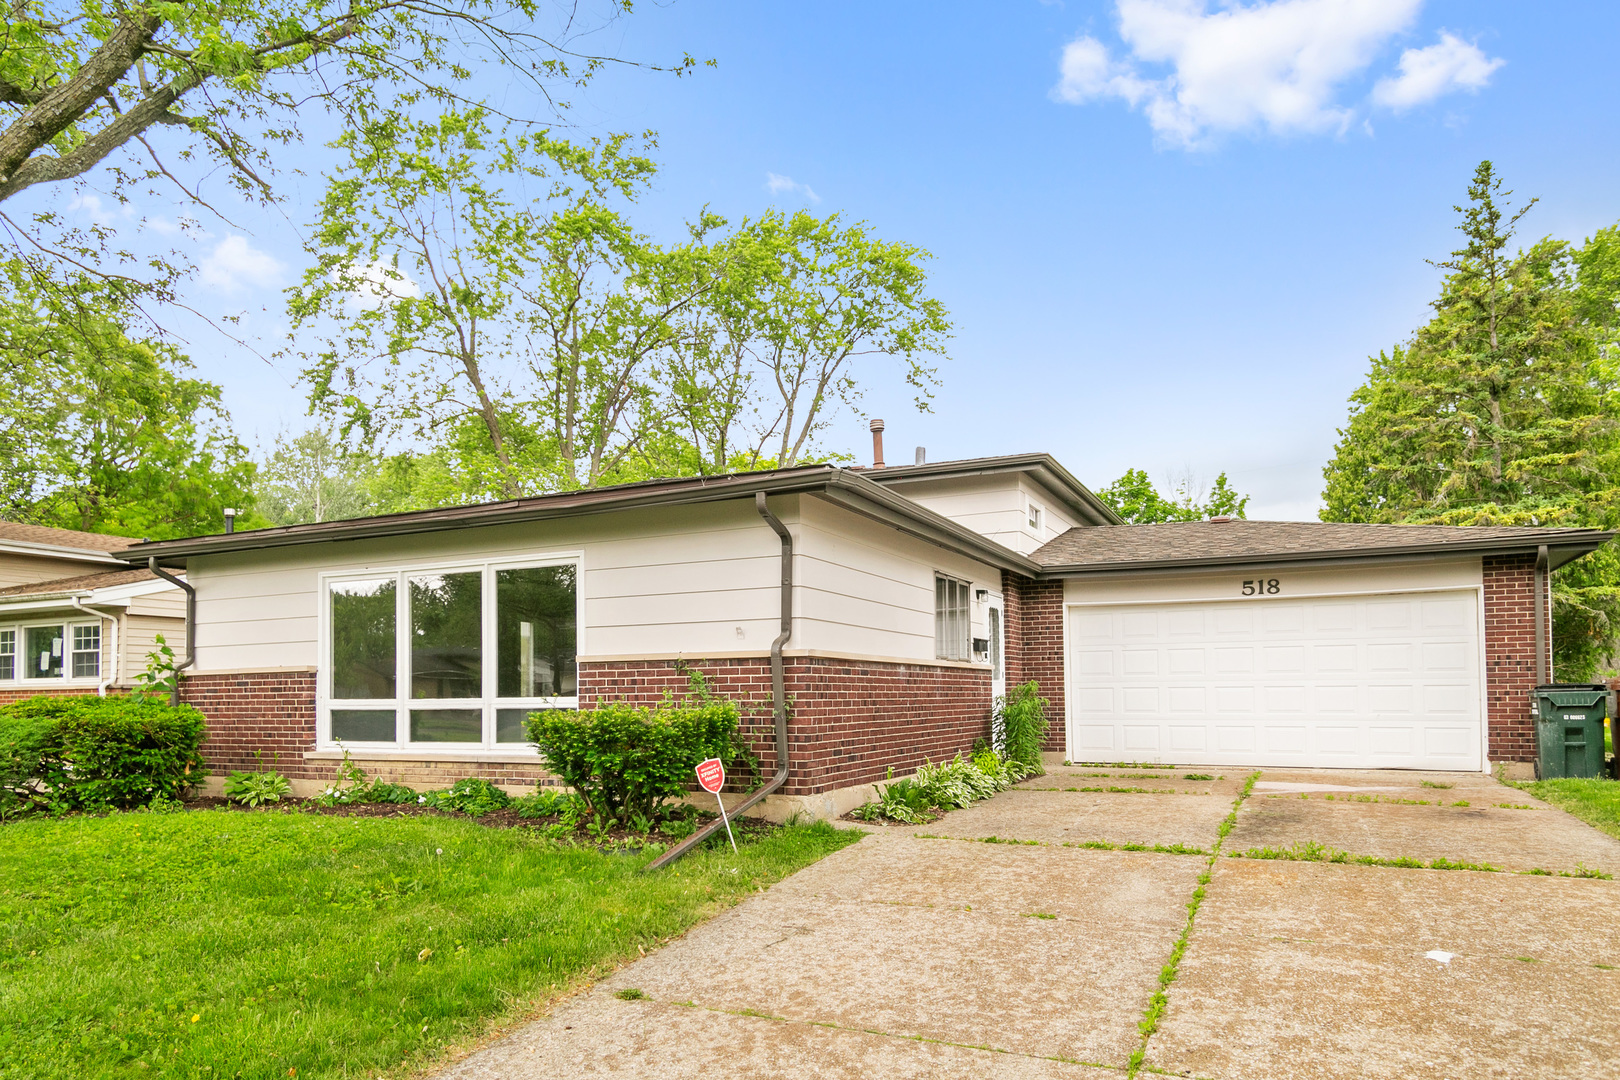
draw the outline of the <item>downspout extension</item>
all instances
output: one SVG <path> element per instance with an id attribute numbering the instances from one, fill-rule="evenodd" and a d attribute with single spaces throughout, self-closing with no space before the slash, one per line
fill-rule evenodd
<path id="1" fill-rule="evenodd" d="M 781 541 L 780 632 L 771 644 L 771 662 L 777 771 L 770 781 L 729 812 L 732 816 L 740 815 L 780 788 L 787 780 L 789 772 L 789 757 L 783 650 L 792 633 L 793 546 L 791 533 L 769 509 L 764 492 L 755 492 L 755 508 Z M 660 869 L 678 859 L 722 827 L 724 821 L 717 819 L 646 865 L 648 871 Z"/>
<path id="2" fill-rule="evenodd" d="M 160 578 L 169 582 L 184 591 L 186 595 L 185 629 L 186 633 L 186 653 L 183 661 L 174 667 L 174 684 L 171 694 L 171 705 L 175 706 L 179 705 L 180 685 L 180 672 L 195 663 L 195 650 L 196 596 L 195 589 L 185 580 L 169 573 L 157 565 L 156 556 L 148 558 L 148 569 Z"/>
<path id="3" fill-rule="evenodd" d="M 1534 584 L 1535 669 L 1537 685 L 1549 684 L 1546 625 L 1546 587 L 1548 574 L 1549 556 L 1548 545 L 1540 545 L 1538 549 L 1535 566 Z"/>
<path id="4" fill-rule="evenodd" d="M 111 623 L 111 637 L 109 653 L 111 661 L 110 672 L 104 671 L 97 690 L 98 696 L 105 697 L 109 686 L 115 681 L 118 670 L 118 632 L 119 620 L 117 615 L 110 615 L 88 607 L 81 603 L 80 597 L 75 596 L 69 598 L 73 607 L 87 614 L 97 617 L 99 627 L 100 619 L 108 619 Z"/>

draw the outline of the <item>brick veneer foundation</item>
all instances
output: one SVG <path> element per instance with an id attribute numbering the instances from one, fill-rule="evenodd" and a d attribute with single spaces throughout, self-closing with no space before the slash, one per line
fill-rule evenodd
<path id="1" fill-rule="evenodd" d="M 987 669 L 800 656 L 785 660 L 785 682 L 792 709 L 789 728 L 792 770 L 783 794 L 804 795 L 881 780 L 888 772 L 909 773 L 926 760 L 943 761 L 988 733 L 990 687 Z M 209 735 L 203 751 L 212 775 L 271 767 L 295 781 L 322 782 L 334 775 L 336 762 L 304 757 L 317 743 L 314 671 L 196 674 L 182 680 L 182 698 L 208 717 Z M 769 659 L 764 657 L 691 663 L 706 676 L 713 693 L 743 706 L 742 726 L 767 776 L 775 771 Z M 586 708 L 609 700 L 652 705 L 669 693 L 681 697 L 689 687 L 688 667 L 672 659 L 580 664 L 579 699 Z M 521 762 L 365 760 L 362 764 L 369 774 L 419 787 L 441 787 L 465 776 L 480 776 L 508 786 L 556 782 L 542 767 Z"/>
<path id="2" fill-rule="evenodd" d="M 1039 582 L 1003 570 L 1002 579 L 1006 629 L 1006 676 L 1009 689 L 1033 679 L 1038 683 L 1040 694 L 1048 700 L 1050 725 L 1043 749 L 1048 752 L 1066 753 L 1063 610 L 1064 606 L 1064 582 L 1060 580 Z"/>
<path id="3" fill-rule="evenodd" d="M 95 696 L 98 692 L 97 686 L 80 687 L 25 687 L 0 689 L 0 705 L 38 696 Z M 109 692 L 126 692 L 127 688 L 115 688 Z"/>
<path id="4" fill-rule="evenodd" d="M 1535 710 L 1529 694 L 1535 685 L 1535 556 L 1527 555 L 1491 556 L 1483 558 L 1488 756 L 1490 761 L 1534 761 L 1536 757 Z M 1550 620 L 1547 651 L 1550 658 Z M 1548 598 L 1544 589 L 1542 603 Z"/>
<path id="5" fill-rule="evenodd" d="M 971 748 L 976 739 L 989 735 L 990 680 L 987 668 L 901 663 L 801 655 L 784 658 L 784 680 L 791 711 L 789 725 L 790 773 L 783 795 L 805 795 L 882 780 L 892 766 L 896 774 L 907 774 L 927 760 L 938 762 Z M 717 696 L 740 703 L 744 707 L 743 728 L 767 777 L 776 771 L 769 660 L 762 657 L 694 662 L 689 666 L 702 672 Z M 689 684 L 685 666 L 671 660 L 638 660 L 580 664 L 579 689 L 582 706 L 620 700 L 641 705 L 656 703 L 668 692 L 681 695 Z"/>

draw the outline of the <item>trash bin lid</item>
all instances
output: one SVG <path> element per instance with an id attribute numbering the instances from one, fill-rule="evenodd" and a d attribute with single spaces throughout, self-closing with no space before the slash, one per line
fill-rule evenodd
<path id="1" fill-rule="evenodd" d="M 1557 707 L 1569 707 L 1588 708 L 1597 704 L 1606 698 L 1608 691 L 1588 689 L 1572 690 L 1545 688 L 1538 688 L 1537 694 Z"/>

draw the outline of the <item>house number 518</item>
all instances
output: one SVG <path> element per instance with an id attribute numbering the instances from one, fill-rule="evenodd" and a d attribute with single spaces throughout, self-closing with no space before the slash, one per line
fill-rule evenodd
<path id="1" fill-rule="evenodd" d="M 1249 596 L 1271 594 L 1276 594 L 1280 592 L 1279 579 L 1251 579 L 1242 581 L 1242 595 Z"/>

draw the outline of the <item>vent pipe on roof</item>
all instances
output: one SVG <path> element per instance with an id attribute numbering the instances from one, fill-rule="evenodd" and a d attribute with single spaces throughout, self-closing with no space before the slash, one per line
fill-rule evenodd
<path id="1" fill-rule="evenodd" d="M 234 532 L 234 521 L 238 511 L 236 509 L 227 507 L 223 509 L 224 527 L 224 533 L 231 534 Z"/>
<path id="2" fill-rule="evenodd" d="M 915 450 L 915 465 L 920 466 L 926 464 L 926 449 L 919 445 Z"/>
<path id="3" fill-rule="evenodd" d="M 883 445 L 882 434 L 885 429 L 885 425 L 883 419 L 872 419 L 868 425 L 873 437 L 873 468 L 882 468 L 886 466 L 883 457 Z"/>

